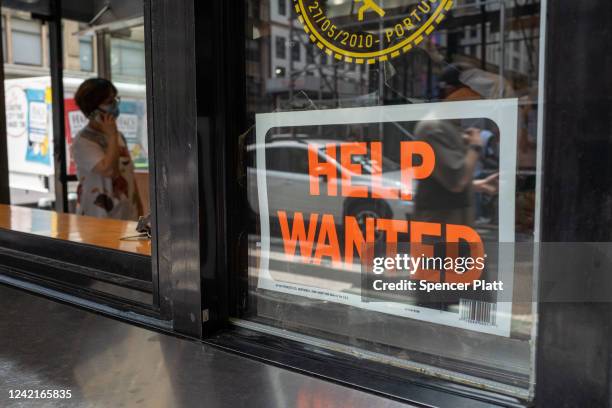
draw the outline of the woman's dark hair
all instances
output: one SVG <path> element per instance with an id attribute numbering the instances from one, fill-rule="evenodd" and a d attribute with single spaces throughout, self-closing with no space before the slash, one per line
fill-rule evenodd
<path id="1" fill-rule="evenodd" d="M 77 105 L 86 117 L 89 117 L 98 107 L 100 105 L 111 96 L 117 95 L 117 90 L 111 81 L 101 78 L 91 78 L 84 81 L 79 87 L 74 98 Z"/>

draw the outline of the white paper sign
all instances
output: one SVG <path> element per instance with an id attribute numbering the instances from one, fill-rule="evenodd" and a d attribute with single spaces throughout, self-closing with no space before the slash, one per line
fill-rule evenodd
<path id="1" fill-rule="evenodd" d="M 387 106 L 258 114 L 256 118 L 256 145 L 251 148 L 256 154 L 256 168 L 249 169 L 249 178 L 256 181 L 256 185 L 249 184 L 249 201 L 253 210 L 260 215 L 261 247 L 252 255 L 260 259 L 249 273 L 258 275 L 257 288 L 348 305 L 372 311 L 506 337 L 510 335 L 512 302 L 496 302 L 494 310 L 497 317 L 492 325 L 478 325 L 461 318 L 461 313 L 439 310 L 396 302 L 363 302 L 360 294 L 341 280 L 323 279 L 316 274 L 308 275 L 312 269 L 304 267 L 296 278 L 296 268 L 282 267 L 289 262 L 301 262 L 296 258 L 287 256 L 280 239 L 271 233 L 272 222 L 278 230 L 277 213 L 286 205 L 285 211 L 290 214 L 293 210 L 291 203 L 312 212 L 341 214 L 342 209 L 335 210 L 322 196 L 300 197 L 298 192 L 292 192 L 290 184 L 300 177 L 299 173 L 284 173 L 277 168 L 285 161 L 289 166 L 296 161 L 290 157 L 290 151 L 315 140 L 317 129 L 330 125 L 340 125 L 350 130 L 352 125 L 397 126 L 407 122 L 438 121 L 453 121 L 466 123 L 479 123 L 484 120 L 492 121 L 499 131 L 499 160 L 498 233 L 499 243 L 511 243 L 515 241 L 515 206 L 518 118 L 518 99 L 505 99 Z M 504 282 L 504 291 L 513 293 L 514 252 L 499 246 L 497 273 L 499 279 Z M 277 146 L 286 146 L 286 156 L 282 157 L 283 148 L 272 151 L 267 136 L 272 129 L 282 136 L 285 131 L 287 141 L 273 144 Z M 360 273 L 359 264 L 348 267 L 339 268 L 337 272 L 345 274 Z M 276 152 L 280 153 L 272 163 L 267 163 L 268 157 Z M 300 183 L 308 183 L 308 171 Z M 334 265 L 330 263 L 323 266 L 333 271 Z M 256 191 L 256 197 L 251 197 L 251 191 Z M 305 136 L 299 132 L 312 132 Z M 342 216 L 334 215 L 335 220 Z M 308 214 L 303 217 L 308 221 Z"/>

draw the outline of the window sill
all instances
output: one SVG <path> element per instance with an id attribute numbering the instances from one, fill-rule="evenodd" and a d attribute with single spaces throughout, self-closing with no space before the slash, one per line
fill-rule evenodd
<path id="1" fill-rule="evenodd" d="M 396 400 L 422 406 L 445 406 L 473 408 L 497 406 L 502 407 L 526 407 L 527 403 L 518 399 L 484 391 L 413 373 L 397 368 L 362 360 L 355 357 L 332 351 L 320 349 L 306 344 L 243 328 L 233 327 L 205 340 L 209 344 L 261 361 L 317 377 Z"/>

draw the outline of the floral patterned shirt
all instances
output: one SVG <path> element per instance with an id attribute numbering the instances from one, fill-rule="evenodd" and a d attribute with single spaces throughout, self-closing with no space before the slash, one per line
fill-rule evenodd
<path id="1" fill-rule="evenodd" d="M 134 165 L 132 161 L 123 134 L 119 140 L 118 173 L 113 177 L 106 177 L 92 169 L 104 158 L 107 147 L 107 140 L 105 135 L 87 126 L 76 135 L 71 148 L 77 171 L 77 175 L 79 183 L 77 191 L 78 198 L 77 205 L 77 213 L 81 215 L 127 220 L 137 220 L 139 215 L 139 208 L 140 198 L 135 184 L 134 171 Z"/>

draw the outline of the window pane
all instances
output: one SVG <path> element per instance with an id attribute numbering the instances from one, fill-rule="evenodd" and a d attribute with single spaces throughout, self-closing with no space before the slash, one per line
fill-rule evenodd
<path id="1" fill-rule="evenodd" d="M 143 29 L 141 28 L 131 30 L 130 39 L 119 38 L 111 37 L 111 66 L 113 79 L 121 81 L 137 83 L 145 83 L 145 60 L 144 37 Z"/>
<path id="2" fill-rule="evenodd" d="M 110 46 L 106 50 L 106 41 L 95 41 L 101 27 L 107 36 L 116 35 L 127 41 L 144 42 L 143 36 L 132 35 L 133 30 L 125 26 L 139 20 L 135 7 L 121 7 L 103 15 L 96 25 L 62 18 L 60 22 L 49 21 L 42 25 L 37 19 L 27 20 L 29 12 L 17 9 L 37 7 L 20 2 L 11 2 L 16 9 L 3 8 L 3 18 L 7 19 L 9 60 L 5 67 L 5 94 L 9 181 L 11 205 L 0 206 L 2 228 L 20 232 L 28 236 L 24 242 L 42 265 L 36 269 L 37 280 L 53 279 L 58 285 L 64 278 L 57 272 L 63 263 L 71 265 L 71 285 L 82 285 L 82 291 L 93 290 L 127 299 L 131 303 L 152 304 L 151 243 L 147 235 L 141 235 L 137 230 L 139 216 L 148 213 L 149 190 L 146 112 L 146 91 L 144 83 L 144 60 L 128 59 L 123 70 L 130 73 L 130 64 L 136 66 L 141 84 L 112 78 L 114 86 L 93 77 L 110 78 Z M 50 62 L 58 58 L 63 61 L 63 95 L 56 95 L 50 69 L 58 69 Z M 104 112 L 115 118 L 118 132 L 99 124 Z M 56 119 L 58 96 L 64 107 L 62 132 L 58 132 Z M 58 39 L 62 41 L 63 55 L 53 55 L 55 48 L 50 44 Z M 65 135 L 65 148 L 58 152 L 53 139 Z M 66 160 L 66 169 L 58 168 L 54 159 L 56 155 Z M 56 23 L 62 38 L 48 35 Z M 59 192 L 65 193 L 60 203 L 55 199 Z M 44 263 L 53 263 L 55 269 L 44 268 Z M 80 88 L 81 94 L 78 104 L 75 96 Z M 114 27 L 122 27 L 118 33 L 111 31 Z M 65 170 L 68 177 L 57 177 Z M 88 277 L 78 275 L 85 270 Z M 98 276 L 106 276 L 103 283 Z M 38 241 L 45 245 L 32 245 Z"/>
<path id="3" fill-rule="evenodd" d="M 42 65 L 42 47 L 40 31 L 37 33 L 33 33 L 29 31 L 18 31 L 13 28 L 12 35 L 13 57 L 13 61 L 15 64 L 38 65 Z"/>
<path id="4" fill-rule="evenodd" d="M 100 218 L 120 218 L 127 226 L 124 231 L 117 230 L 112 245 L 133 252 L 150 254 L 149 242 L 121 242 L 122 235 L 134 235 L 138 216 L 149 212 L 148 159 L 148 140 L 146 118 L 146 103 L 144 45 L 144 30 L 137 27 L 121 30 L 114 51 L 120 55 L 119 74 L 112 78 L 121 100 L 118 106 L 117 126 L 123 137 L 119 144 L 120 167 L 124 169 L 125 181 L 101 174 L 94 174 L 90 177 L 83 176 L 89 167 L 88 160 L 99 161 L 104 149 L 98 145 L 100 134 L 94 131 L 80 138 L 85 129 L 93 129 L 96 125 L 96 110 L 106 109 L 113 110 L 112 95 L 108 95 L 87 113 L 81 110 L 75 99 L 76 92 L 87 78 L 98 76 L 95 63 L 96 47 L 105 47 L 104 41 L 95 41 L 96 32 L 89 25 L 72 20 L 62 19 L 64 78 L 64 95 L 66 150 L 66 169 L 68 176 L 78 177 L 79 181 L 66 184 L 68 212 Z M 11 204 L 53 211 L 55 203 L 55 175 L 57 171 L 53 158 L 53 107 L 51 77 L 48 64 L 43 65 L 43 50 L 50 51 L 50 45 L 41 41 L 44 31 L 39 21 L 23 19 L 22 13 L 4 8 L 3 19 L 8 19 L 9 37 L 13 58 L 5 67 L 5 88 L 8 143 L 9 180 L 11 192 Z M 95 177 L 100 186 L 83 186 L 82 180 L 92 181 Z M 95 231 L 88 237 L 88 243 L 99 245 Z M 110 47 L 99 51 L 110 59 L 112 51 Z M 94 144 L 87 144 L 87 136 L 94 140 Z M 85 141 L 75 147 L 75 141 Z M 99 196 L 91 197 L 96 191 L 100 192 Z M 84 191 L 90 200 L 84 200 Z M 34 67 L 23 65 L 42 65 Z"/>
<path id="5" fill-rule="evenodd" d="M 283 37 L 276 37 L 276 41 L 275 45 L 276 51 L 276 57 L 279 59 L 285 59 L 286 57 L 286 39 Z"/>
<path id="6" fill-rule="evenodd" d="M 292 43 L 291 52 L 291 57 L 293 61 L 298 62 L 300 61 L 301 57 L 301 51 L 300 44 L 296 42 L 294 43 Z"/>
<path id="7" fill-rule="evenodd" d="M 277 0 L 278 8 L 278 14 L 281 16 L 285 16 L 287 13 L 287 0 Z"/>
<path id="8" fill-rule="evenodd" d="M 25 20 L 17 18 L 12 18 L 11 21 L 12 30 L 16 31 L 25 32 L 33 34 L 41 34 L 41 26 L 39 21 L 31 20 Z"/>
<path id="9" fill-rule="evenodd" d="M 266 84 L 262 88 L 247 86 L 247 116 L 256 130 L 247 132 L 246 148 L 250 158 L 245 166 L 245 211 L 249 257 L 239 274 L 249 289 L 240 305 L 237 322 L 317 344 L 329 340 L 332 348 L 381 362 L 465 381 L 466 377 L 481 387 L 528 398 L 532 382 L 534 313 L 531 304 L 535 202 L 537 140 L 540 10 L 536 1 L 528 7 L 489 5 L 483 10 L 478 2 L 416 2 L 409 0 L 362 2 L 298 2 L 298 15 L 274 13 L 275 3 L 247 0 L 249 8 L 261 10 L 253 26 L 271 28 L 265 32 L 259 30 L 244 44 L 248 51 L 258 49 L 259 58 L 249 57 L 246 67 L 251 79 Z M 398 290 L 377 290 L 374 281 L 391 278 L 392 272 L 374 273 L 375 260 L 394 262 L 390 255 L 424 261 L 412 274 L 408 268 L 386 267 L 396 273 Z M 410 285 L 441 285 L 446 290 L 411 291 Z M 459 284 L 471 288 L 490 283 L 498 286 L 465 292 Z"/>
<path id="10" fill-rule="evenodd" d="M 93 42 L 91 37 L 84 37 L 79 40 L 79 49 L 80 67 L 82 71 L 90 72 L 93 71 Z"/>
<path id="11" fill-rule="evenodd" d="M 310 48 L 308 47 L 306 50 L 306 62 L 310 64 L 314 63 L 315 61 L 314 55 L 314 51 Z"/>

